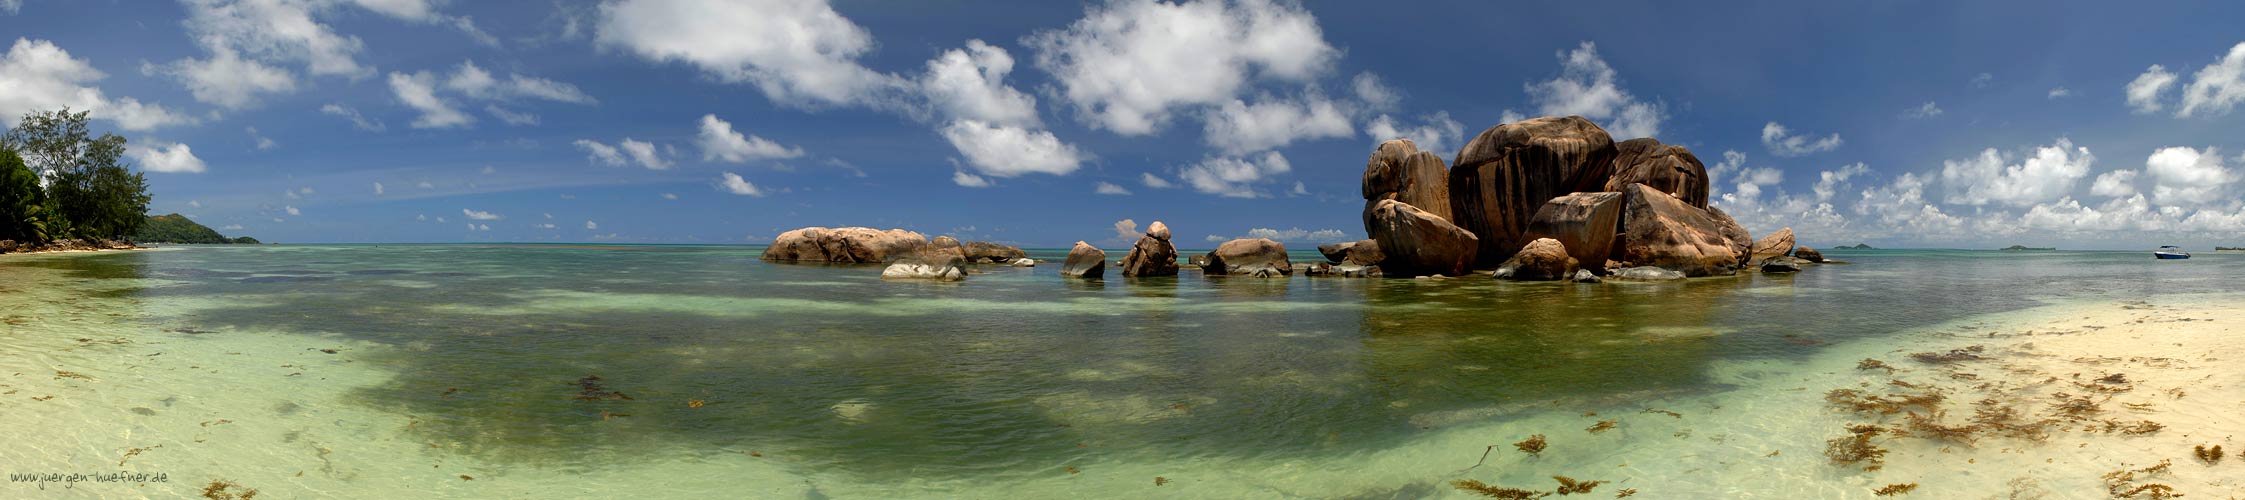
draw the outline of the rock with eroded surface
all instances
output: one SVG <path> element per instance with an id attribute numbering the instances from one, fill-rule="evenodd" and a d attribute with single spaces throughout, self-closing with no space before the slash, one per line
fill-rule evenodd
<path id="1" fill-rule="evenodd" d="M 1213 275 L 1268 277 L 1283 277 L 1292 275 L 1293 269 L 1283 244 L 1264 238 L 1251 239 L 1236 239 L 1225 242 L 1208 254 L 1208 262 L 1203 267 L 1204 272 Z"/>
<path id="2" fill-rule="evenodd" d="M 1535 212 L 1549 200 L 1569 193 L 1602 191 L 1611 175 L 1616 148 L 1608 132 L 1581 116 L 1535 118 L 1491 127 L 1466 144 L 1459 152 L 1449 172 L 1448 185 L 1452 210 L 1451 223 L 1479 237 L 1476 266 L 1495 266 L 1530 241 L 1524 234 Z"/>
<path id="3" fill-rule="evenodd" d="M 774 239 L 761 256 L 761 260 L 854 263 L 879 263 L 907 255 L 929 244 L 929 240 L 919 233 L 900 229 L 880 230 L 862 227 L 848 227 L 831 229 L 823 227 L 808 227 L 783 233 Z"/>
<path id="4" fill-rule="evenodd" d="M 1365 216 L 1369 232 L 1383 257 L 1378 267 L 1387 275 L 1393 277 L 1411 277 L 1431 275 L 1461 276 L 1470 272 L 1480 242 L 1474 233 L 1456 226 L 1444 219 L 1407 204 L 1393 200 L 1378 200 L 1369 207 Z"/>
<path id="5" fill-rule="evenodd" d="M 1494 278 L 1518 281 L 1553 281 L 1566 279 L 1577 270 L 1578 262 L 1559 241 L 1549 238 L 1541 238 L 1532 241 L 1499 266 L 1494 273 Z"/>

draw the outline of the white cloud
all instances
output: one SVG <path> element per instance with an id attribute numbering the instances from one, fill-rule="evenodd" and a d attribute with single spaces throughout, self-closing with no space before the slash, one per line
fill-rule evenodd
<path id="1" fill-rule="evenodd" d="M 462 213 L 472 220 L 498 220 L 503 219 L 503 216 L 494 213 L 463 208 Z"/>
<path id="2" fill-rule="evenodd" d="M 962 187 L 979 188 L 983 188 L 993 186 L 992 182 L 985 178 L 964 172 L 963 170 L 955 170 L 952 179 L 954 183 Z"/>
<path id="3" fill-rule="evenodd" d="M 1340 52 L 1326 42 L 1314 16 L 1297 4 L 1264 0 L 1195 0 L 1177 4 L 1147 0 L 1120 0 L 1088 8 L 1085 16 L 1064 29 L 1037 32 L 1022 41 L 1037 52 L 1035 62 L 1058 82 L 1059 91 L 1090 126 L 1128 136 L 1147 135 L 1160 130 L 1176 108 L 1219 105 L 1235 97 L 1252 75 L 1291 81 L 1308 81 L 1326 72 Z"/>
<path id="4" fill-rule="evenodd" d="M 1265 238 L 1283 242 L 1326 242 L 1335 241 L 1347 238 L 1347 232 L 1335 229 L 1326 229 L 1311 231 L 1296 227 L 1284 230 L 1279 230 L 1267 228 L 1254 228 L 1247 231 L 1246 238 Z"/>
<path id="5" fill-rule="evenodd" d="M 620 48 L 647 60 L 688 62 L 711 76 L 730 82 L 755 84 L 769 100 L 783 105 L 808 106 L 867 103 L 899 85 L 897 77 L 881 74 L 860 65 L 855 59 L 872 50 L 875 44 L 872 34 L 835 11 L 825 0 L 621 0 L 602 3 L 597 38 L 599 46 Z"/>
<path id="6" fill-rule="evenodd" d="M 245 127 L 245 132 L 251 137 L 255 146 L 259 150 L 270 150 L 277 147 L 277 142 L 270 138 L 261 135 L 255 126 Z"/>
<path id="7" fill-rule="evenodd" d="M 353 108 L 339 104 L 331 103 L 321 106 L 320 111 L 324 114 L 335 116 L 344 117 L 352 122 L 354 127 L 361 130 L 379 132 L 386 130 L 386 126 L 378 120 L 370 120 Z"/>
<path id="8" fill-rule="evenodd" d="M 2055 99 L 2072 95 L 2072 92 L 2068 89 L 2064 87 L 2057 87 L 2048 91 L 2047 96 L 2048 99 Z"/>
<path id="9" fill-rule="evenodd" d="M 485 111 L 505 123 L 516 126 L 527 125 L 535 125 L 539 123 L 539 117 L 531 113 L 514 111 L 494 105 L 486 105 Z"/>
<path id="10" fill-rule="evenodd" d="M 1985 88 L 1991 85 L 1994 79 L 1992 73 L 1983 72 L 1978 74 L 1969 81 L 1970 85 L 1974 88 Z"/>
<path id="11" fill-rule="evenodd" d="M 373 75 L 373 68 L 359 64 L 355 57 L 363 48 L 363 42 L 357 38 L 337 35 L 330 27 L 313 19 L 313 11 L 333 3 L 326 2 L 263 0 L 186 0 L 188 17 L 182 22 L 195 40 L 216 57 L 234 57 L 225 55 L 231 53 L 261 61 L 303 63 L 312 75 L 359 77 Z"/>
<path id="12" fill-rule="evenodd" d="M 2134 183 L 2140 172 L 2135 170 L 2124 169 L 2111 171 L 2100 175 L 2094 180 L 2091 189 L 2091 195 L 2112 198 L 2132 196 L 2137 193 Z"/>
<path id="13" fill-rule="evenodd" d="M 1906 118 L 1920 119 L 1940 116 L 1946 112 L 1933 101 L 1929 101 L 1917 107 L 1904 110 L 1902 116 Z"/>
<path id="14" fill-rule="evenodd" d="M 587 160 L 596 164 L 608 166 L 622 166 L 626 164 L 626 160 L 618 149 L 612 146 L 588 139 L 581 139 L 574 141 L 574 145 L 588 152 Z"/>
<path id="15" fill-rule="evenodd" d="M 1162 177 L 1156 176 L 1151 173 L 1142 173 L 1140 180 L 1143 185 L 1150 188 L 1159 189 L 1168 189 L 1174 187 L 1174 184 Z"/>
<path id="16" fill-rule="evenodd" d="M 1412 140 L 1421 151 L 1444 151 L 1449 147 L 1462 144 L 1463 124 L 1453 119 L 1445 110 L 1421 117 L 1424 123 L 1414 126 L 1401 126 L 1392 116 L 1381 114 L 1365 126 L 1365 133 L 1373 139 L 1375 144 L 1398 138 L 1406 138 Z"/>
<path id="17" fill-rule="evenodd" d="M 1360 73 L 1351 80 L 1351 87 L 1356 97 L 1372 109 L 1377 110 L 1387 110 L 1395 108 L 1400 102 L 1402 98 L 1402 93 L 1388 86 L 1376 75 L 1368 71 Z"/>
<path id="18" fill-rule="evenodd" d="M 952 49 L 927 62 L 927 72 L 919 79 L 919 86 L 940 115 L 952 119 L 976 120 L 1005 126 L 1030 127 L 1039 125 L 1035 98 L 1002 83 L 1016 62 L 1005 50 L 976 39 L 968 41 L 965 49 Z"/>
<path id="19" fill-rule="evenodd" d="M 657 151 L 654 144 L 650 142 L 639 141 L 626 137 L 617 146 L 636 163 L 648 169 L 657 170 L 668 169 L 672 164 Z"/>
<path id="20" fill-rule="evenodd" d="M 256 60 L 243 58 L 231 47 L 220 46 L 210 48 L 211 56 L 206 59 L 182 59 L 159 69 L 172 76 L 188 88 L 196 100 L 229 109 L 240 109 L 253 106 L 260 94 L 282 94 L 294 92 L 297 88 L 294 76 L 286 70 L 266 65 Z"/>
<path id="21" fill-rule="evenodd" d="M 535 228 L 546 229 L 554 229 L 558 227 L 554 224 L 550 223 L 538 223 L 531 226 Z"/>
<path id="22" fill-rule="evenodd" d="M 1062 142 L 1050 131 L 1033 131 L 1026 128 L 995 125 L 973 120 L 954 121 L 940 132 L 955 147 L 978 172 L 991 176 L 1005 178 L 1030 173 L 1065 175 L 1075 171 L 1085 155 L 1071 145 Z"/>
<path id="23" fill-rule="evenodd" d="M 587 220 L 584 225 L 585 229 L 592 230 L 598 229 L 598 225 L 595 221 Z"/>
<path id="24" fill-rule="evenodd" d="M 674 193 L 663 193 L 659 196 L 666 200 L 677 200 L 681 197 Z"/>
<path id="25" fill-rule="evenodd" d="M 1298 140 L 1347 137 L 1356 133 L 1348 117 L 1337 104 L 1314 91 L 1297 100 L 1264 96 L 1252 105 L 1236 98 L 1216 108 L 1209 109 L 1204 115 L 1204 141 L 1225 154 L 1236 155 L 1279 148 Z"/>
<path id="26" fill-rule="evenodd" d="M 0 61 L 0 125 L 14 127 L 24 114 L 35 111 L 52 111 L 65 107 L 89 112 L 91 116 L 113 121 L 121 128 L 128 130 L 146 130 L 164 126 L 191 123 L 195 120 L 158 105 L 142 103 L 132 97 L 108 98 L 99 88 L 87 85 L 107 77 L 84 60 L 74 58 L 66 51 L 49 41 L 18 38 Z"/>
<path id="27" fill-rule="evenodd" d="M 1269 181 L 1272 176 L 1289 172 L 1291 168 L 1287 159 L 1275 151 L 1245 158 L 1223 157 L 1212 157 L 1182 169 L 1178 175 L 1185 183 L 1200 192 L 1228 197 L 1252 198 L 1269 196 L 1256 189 L 1253 185 Z"/>
<path id="28" fill-rule="evenodd" d="M 705 114 L 700 123 L 700 131 L 697 143 L 703 152 L 703 161 L 723 161 L 733 163 L 743 163 L 753 160 L 795 158 L 804 156 L 804 151 L 798 147 L 785 146 L 757 136 L 743 134 L 734 130 L 730 123 L 718 118 L 713 114 Z"/>
<path id="29" fill-rule="evenodd" d="M 1103 181 L 1095 182 L 1095 193 L 1103 195 L 1130 195 L 1133 193 L 1122 186 L 1112 183 Z"/>
<path id="30" fill-rule="evenodd" d="M 667 169 L 672 165 L 652 143 L 637 140 L 627 137 L 614 146 L 588 139 L 580 139 L 573 142 L 575 146 L 586 151 L 588 161 L 598 165 L 611 166 L 624 166 L 628 164 L 635 164 L 653 170 Z"/>
<path id="31" fill-rule="evenodd" d="M 594 104 L 598 101 L 572 84 L 514 73 L 504 80 L 498 79 L 469 60 L 463 62 L 445 82 L 445 88 L 473 98 L 487 100 L 539 99 L 578 104 Z"/>
<path id="32" fill-rule="evenodd" d="M 2153 179 L 2152 201 L 2165 205 L 2206 204 L 2225 200 L 2228 185 L 2238 179 L 2229 169 L 2225 168 L 2217 150 L 2210 147 L 2203 151 L 2187 147 L 2169 147 L 2156 150 L 2146 161 L 2145 173 Z"/>
<path id="33" fill-rule="evenodd" d="M 1550 81 L 1525 83 L 1525 89 L 1541 114 L 1548 116 L 1580 115 L 1599 122 L 1617 140 L 1622 139 L 1657 136 L 1666 113 L 1659 104 L 1640 102 L 1618 84 L 1615 71 L 1597 55 L 1595 43 L 1583 42 L 1577 49 L 1559 52 L 1558 57 L 1562 62 L 1561 74 Z"/>
<path id="34" fill-rule="evenodd" d="M 128 155 L 138 160 L 144 171 L 166 173 L 202 173 L 206 171 L 206 164 L 193 154 L 189 146 L 185 144 L 144 141 L 145 145 L 141 144 L 128 145 Z"/>
<path id="35" fill-rule="evenodd" d="M 1793 157 L 1835 150 L 1842 145 L 1843 141 L 1837 133 L 1821 138 L 1815 138 L 1813 134 L 1792 135 L 1786 127 L 1773 121 L 1767 123 L 1762 131 L 1761 139 L 1766 148 L 1773 154 L 1782 157 Z"/>
<path id="36" fill-rule="evenodd" d="M 2188 118 L 2202 112 L 2207 116 L 2219 116 L 2227 114 L 2240 102 L 2245 102 L 2245 41 L 2234 46 L 2219 60 L 2202 68 L 2193 75 L 2193 80 L 2183 88 L 2181 104 L 2175 115 L 2180 118 Z"/>
<path id="37" fill-rule="evenodd" d="M 8 14 L 13 15 L 19 13 L 23 0 L 0 0 L 0 11 L 4 11 Z"/>
<path id="38" fill-rule="evenodd" d="M 1948 187 L 1947 203 L 1973 205 L 2002 204 L 2022 207 L 2055 200 L 2068 194 L 2076 182 L 2087 175 L 2095 158 L 2086 147 L 2076 147 L 2069 139 L 2060 138 L 2051 145 L 2035 148 L 2034 155 L 2012 164 L 2013 156 L 1990 147 L 1974 158 L 1944 161 L 1941 178 Z"/>
<path id="39" fill-rule="evenodd" d="M 1134 241 L 1143 235 L 1140 231 L 1136 222 L 1132 219 L 1127 218 L 1115 222 L 1112 227 L 1116 234 L 1115 239 L 1122 241 Z"/>
<path id="40" fill-rule="evenodd" d="M 2126 101 L 2136 114 L 2146 114 L 2159 112 L 2163 107 L 2161 96 L 2177 82 L 2177 76 L 2167 71 L 2162 65 L 2154 64 L 2125 86 Z"/>
<path id="41" fill-rule="evenodd" d="M 373 191 L 376 196 L 381 196 L 385 194 L 385 189 L 383 184 L 379 182 L 373 182 L 372 185 Z"/>
<path id="42" fill-rule="evenodd" d="M 732 194 L 759 197 L 764 196 L 765 192 L 740 176 L 731 172 L 723 172 L 718 185 L 721 189 Z"/>
<path id="43" fill-rule="evenodd" d="M 301 216 L 301 211 L 297 208 L 293 206 L 285 206 L 284 209 L 287 214 L 291 216 Z"/>
<path id="44" fill-rule="evenodd" d="M 1867 164 L 1859 162 L 1850 165 L 1846 165 L 1837 170 L 1820 172 L 1818 182 L 1813 186 L 1812 190 L 1818 202 L 1829 202 L 1837 195 L 1840 187 L 1846 185 L 1851 178 L 1866 175 L 1869 171 Z"/>
<path id="45" fill-rule="evenodd" d="M 435 93 L 435 76 L 425 70 L 412 74 L 393 72 L 389 74 L 388 83 L 397 99 L 402 103 L 417 110 L 421 113 L 412 123 L 413 128 L 439 128 L 462 127 L 473 124 L 474 118 L 458 110 Z"/>

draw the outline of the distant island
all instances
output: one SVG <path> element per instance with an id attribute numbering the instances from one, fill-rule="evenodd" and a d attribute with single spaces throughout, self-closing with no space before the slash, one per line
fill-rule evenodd
<path id="1" fill-rule="evenodd" d="M 2218 246 L 2214 249 L 2219 252 L 2245 252 L 2245 247 L 2220 247 Z"/>
<path id="2" fill-rule="evenodd" d="M 2015 245 L 1999 249 L 2006 251 L 2054 251 L 2055 247 L 2028 247 L 2021 245 Z"/>
<path id="3" fill-rule="evenodd" d="M 1844 246 L 1833 247 L 1837 249 L 1870 250 L 1871 249 L 1876 249 L 1868 244 L 1861 243 L 1851 246 Z"/>
<path id="4" fill-rule="evenodd" d="M 229 238 L 206 226 L 195 222 L 180 214 L 175 213 L 159 216 L 148 216 L 144 223 L 132 237 L 133 241 L 141 243 L 209 244 L 261 244 L 254 238 L 246 236 Z"/>

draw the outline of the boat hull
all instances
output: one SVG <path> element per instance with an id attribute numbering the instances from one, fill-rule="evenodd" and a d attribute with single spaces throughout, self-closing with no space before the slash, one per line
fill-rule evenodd
<path id="1" fill-rule="evenodd" d="M 2155 253 L 2154 255 L 2158 259 L 2166 260 L 2181 259 L 2186 259 L 2190 258 L 2190 255 L 2186 254 Z"/>

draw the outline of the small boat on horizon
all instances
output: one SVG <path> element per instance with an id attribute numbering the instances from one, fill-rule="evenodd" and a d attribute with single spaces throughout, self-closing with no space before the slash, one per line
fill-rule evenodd
<path id="1" fill-rule="evenodd" d="M 2191 257 L 2189 253 L 2176 246 L 2163 246 L 2153 252 L 2156 259 L 2187 259 Z"/>

